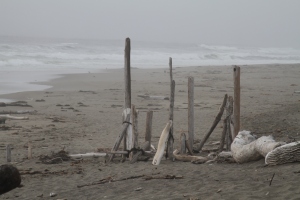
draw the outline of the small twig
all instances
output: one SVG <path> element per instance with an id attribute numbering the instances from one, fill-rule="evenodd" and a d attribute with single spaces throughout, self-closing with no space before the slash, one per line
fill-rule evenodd
<path id="1" fill-rule="evenodd" d="M 269 186 L 271 186 L 273 179 L 275 175 L 275 173 L 274 173 L 270 181 Z"/>

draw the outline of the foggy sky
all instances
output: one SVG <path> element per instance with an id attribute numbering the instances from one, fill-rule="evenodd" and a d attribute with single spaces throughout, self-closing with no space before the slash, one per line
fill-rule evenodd
<path id="1" fill-rule="evenodd" d="M 0 35 L 18 36 L 71 38 L 110 39 L 124 39 L 129 36 L 132 40 L 198 43 L 211 44 L 280 47 L 300 47 L 300 0 L 294 0 L 0 0 Z"/>

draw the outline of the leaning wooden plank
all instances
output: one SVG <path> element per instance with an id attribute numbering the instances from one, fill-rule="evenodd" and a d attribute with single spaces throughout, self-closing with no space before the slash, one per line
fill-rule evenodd
<path id="1" fill-rule="evenodd" d="M 118 149 L 123 138 L 127 131 L 127 129 L 129 125 L 128 121 L 130 120 L 130 114 L 127 114 L 127 115 L 123 124 L 123 128 L 122 132 L 121 132 L 116 140 L 114 147 L 113 146 L 112 151 L 114 151 L 118 150 Z M 114 155 L 112 154 L 109 159 L 108 161 L 110 162 L 113 159 Z"/>
<path id="2" fill-rule="evenodd" d="M 300 141 L 295 142 L 291 143 L 290 143 L 276 148 L 267 154 L 265 158 L 265 163 L 269 165 L 277 165 L 287 163 L 296 162 L 300 162 Z"/>
<path id="3" fill-rule="evenodd" d="M 221 106 L 219 110 L 219 112 L 216 117 L 210 129 L 206 134 L 202 140 L 201 141 L 199 145 L 196 150 L 199 151 L 201 150 L 204 144 L 211 134 L 217 125 L 218 123 L 221 119 L 223 113 L 227 98 L 227 94 L 225 94 L 222 105 Z"/>
<path id="4" fill-rule="evenodd" d="M 209 160 L 208 158 L 200 156 L 195 156 L 185 155 L 177 154 L 180 152 L 177 150 L 178 149 L 174 150 L 173 154 L 176 160 L 182 161 L 185 162 L 192 162 L 197 160 L 201 160 L 205 161 L 205 162 Z"/>
<path id="5" fill-rule="evenodd" d="M 163 131 L 162 132 L 161 137 L 160 137 L 157 149 L 157 151 L 153 159 L 153 160 L 152 164 L 155 165 L 159 165 L 162 158 L 165 150 L 166 144 L 169 134 L 170 129 L 172 125 L 172 120 L 169 120 L 169 121 L 166 125 Z"/>
<path id="6" fill-rule="evenodd" d="M 22 120 L 26 120 L 30 118 L 26 117 L 17 117 L 9 115 L 0 115 L 0 119 L 7 119 Z"/>

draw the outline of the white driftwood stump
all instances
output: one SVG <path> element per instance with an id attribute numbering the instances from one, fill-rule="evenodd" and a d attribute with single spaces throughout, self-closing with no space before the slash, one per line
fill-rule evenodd
<path id="1" fill-rule="evenodd" d="M 272 136 L 263 136 L 257 139 L 252 135 L 250 131 L 244 131 L 240 131 L 234 140 L 231 146 L 232 155 L 236 162 L 240 163 L 244 163 L 261 159 L 259 158 L 265 157 L 265 163 L 269 165 L 276 165 L 293 162 L 300 162 L 300 141 L 287 144 L 283 142 L 276 142 Z"/>

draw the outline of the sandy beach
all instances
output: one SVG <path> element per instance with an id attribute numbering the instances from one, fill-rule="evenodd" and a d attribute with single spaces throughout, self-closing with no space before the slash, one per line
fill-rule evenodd
<path id="1" fill-rule="evenodd" d="M 121 164 L 117 159 L 111 163 L 106 163 L 104 158 L 85 158 L 79 161 L 71 160 L 55 164 L 45 164 L 40 161 L 39 157 L 63 150 L 73 154 L 93 152 L 100 148 L 112 148 L 118 135 L 122 129 L 122 115 L 124 100 L 124 74 L 123 69 L 106 70 L 102 73 L 71 74 L 42 84 L 54 86 L 47 90 L 0 95 L 1 99 L 13 99 L 17 101 L 25 101 L 33 107 L 1 107 L 0 111 L 36 110 L 36 113 L 21 115 L 28 116 L 30 120 L 7 120 L 5 125 L 8 130 L 0 129 L 0 164 L 6 163 L 6 144 L 12 144 L 12 162 L 22 173 L 22 186 L 2 195 L 0 199 L 126 199 L 300 199 L 300 164 L 296 163 L 264 167 L 264 159 L 246 164 L 228 163 L 194 164 L 188 162 L 172 161 L 163 159 L 159 166 L 153 166 L 150 161 L 131 164 L 127 161 Z M 276 141 L 300 141 L 300 64 L 274 65 L 241 65 L 241 130 L 250 130 L 257 136 L 273 135 Z M 201 66 L 197 67 L 180 67 L 172 69 L 175 82 L 174 131 L 175 142 L 173 148 L 180 148 L 179 140 L 181 132 L 187 132 L 188 76 L 194 76 L 195 112 L 195 139 L 201 139 L 209 129 L 217 114 L 225 94 L 233 96 L 233 75 L 232 66 Z M 147 110 L 153 110 L 152 145 L 157 146 L 160 134 L 168 120 L 169 100 L 148 100 L 138 96 L 142 95 L 169 96 L 170 83 L 168 69 L 139 69 L 133 68 L 131 72 L 132 83 L 132 102 L 139 111 L 138 126 L 140 144 L 144 141 L 146 116 Z M 157 179 L 147 180 L 139 178 L 77 188 L 77 186 L 94 182 L 110 177 L 118 179 L 134 176 L 152 176 L 158 174 L 162 176 L 170 175 L 183 176 L 183 179 Z M 222 125 L 220 122 L 208 141 L 220 141 Z M 31 141 L 33 159 L 27 160 L 28 141 Z M 57 193 L 55 197 L 49 197 L 50 192 Z M 272 184 L 270 182 L 273 175 Z"/>

